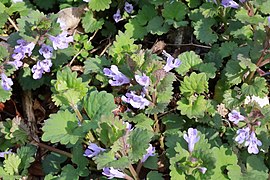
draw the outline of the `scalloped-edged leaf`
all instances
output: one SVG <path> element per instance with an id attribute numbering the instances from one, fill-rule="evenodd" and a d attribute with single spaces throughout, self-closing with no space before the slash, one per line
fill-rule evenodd
<path id="1" fill-rule="evenodd" d="M 225 58 L 226 57 L 231 56 L 232 52 L 238 47 L 237 43 L 230 41 L 229 42 L 227 41 L 223 43 L 222 43 L 220 48 L 219 49 L 219 53 L 221 56 L 221 58 Z"/>
<path id="2" fill-rule="evenodd" d="M 206 75 L 207 79 L 211 78 L 211 79 L 215 78 L 217 69 L 216 68 L 214 63 L 203 63 L 205 64 L 200 64 L 197 66 L 198 70 Z"/>
<path id="3" fill-rule="evenodd" d="M 227 77 L 228 83 L 232 85 L 236 85 L 240 83 L 242 80 L 244 73 L 244 71 L 239 64 L 239 62 L 237 61 L 232 60 L 230 61 L 226 64 L 225 72 L 226 70 L 225 76 Z"/>
<path id="4" fill-rule="evenodd" d="M 42 161 L 42 167 L 45 174 L 54 173 L 56 173 L 60 171 L 61 170 L 61 166 L 60 166 L 65 160 L 66 162 L 67 157 L 56 153 L 54 153 L 53 152 L 49 154 L 45 156 L 45 157 Z"/>
<path id="5" fill-rule="evenodd" d="M 70 106 L 71 105 L 76 105 L 86 94 L 88 90 L 87 87 L 88 82 L 82 82 L 82 78 L 78 78 L 76 72 L 73 72 L 67 67 L 62 70 L 63 71 L 58 71 L 57 74 L 57 79 L 53 81 L 52 79 L 51 84 L 55 86 L 52 89 L 53 93 L 52 98 L 55 103 L 57 106 L 64 105 Z"/>
<path id="6" fill-rule="evenodd" d="M 215 24 L 215 20 L 214 19 L 206 18 L 208 19 L 204 18 L 206 19 L 202 19 L 194 23 L 194 34 L 199 41 L 203 43 L 210 44 L 215 43 L 218 39 L 218 38 L 217 34 L 210 28 Z"/>
<path id="7" fill-rule="evenodd" d="M 179 1 L 173 1 L 172 3 L 170 2 L 165 3 L 164 8 L 162 12 L 162 16 L 165 18 L 165 22 L 166 22 L 171 25 L 173 24 L 175 28 L 178 28 L 179 26 L 179 22 L 183 21 L 187 12 L 187 8 L 185 4 Z"/>
<path id="8" fill-rule="evenodd" d="M 5 102 L 5 101 L 10 99 L 11 95 L 12 95 L 11 90 L 9 91 L 4 90 L 1 85 L 0 88 L 0 94 L 1 94 L 0 98 L 0 102 Z"/>
<path id="9" fill-rule="evenodd" d="M 251 84 L 243 83 L 243 85 L 241 87 L 241 91 L 244 95 L 248 96 L 252 96 L 253 95 L 261 97 L 265 96 L 268 92 L 267 84 L 265 78 L 260 77 L 256 77 L 252 83 Z"/>
<path id="10" fill-rule="evenodd" d="M 149 21 L 146 27 L 146 30 L 152 34 L 162 35 L 163 34 L 167 32 L 168 32 L 169 28 L 169 25 L 165 23 L 164 22 L 163 18 L 159 16 L 157 16 L 155 17 Z"/>
<path id="11" fill-rule="evenodd" d="M 9 54 L 8 50 L 6 49 L 7 48 L 1 45 L 0 48 L 0 63 L 2 59 L 6 58 Z"/>
<path id="12" fill-rule="evenodd" d="M 236 154 L 230 150 L 230 149 L 223 146 L 219 147 L 221 148 L 214 147 L 213 150 L 213 154 L 216 159 L 216 163 L 215 164 L 216 166 L 214 170 L 214 174 L 211 177 L 211 178 L 216 179 L 222 179 L 226 178 L 227 180 L 227 175 L 223 173 L 229 170 L 226 168 L 231 165 L 236 166 L 238 166 L 237 163 L 238 162 Z M 241 171 L 240 166 L 239 168 L 235 168 L 237 169 L 239 174 L 241 174 Z M 236 173 L 235 171 L 232 173 Z"/>
<path id="13" fill-rule="evenodd" d="M 191 95 L 195 93 L 200 94 L 204 92 L 208 92 L 208 85 L 207 78 L 205 73 L 201 73 L 197 74 L 194 72 L 189 76 L 185 76 L 183 82 L 181 84 L 180 88 L 181 94 L 187 96 Z"/>
<path id="14" fill-rule="evenodd" d="M 143 155 L 146 154 L 146 150 L 149 146 L 150 141 L 154 134 L 150 131 L 143 129 L 137 128 L 131 132 L 128 139 L 128 143 L 130 146 L 130 151 L 128 152 L 129 158 L 132 162 L 136 162 L 141 159 L 142 159 Z"/>
<path id="15" fill-rule="evenodd" d="M 248 157 L 247 158 L 246 172 L 243 175 L 243 180 L 246 179 L 267 179 L 268 177 L 268 169 L 264 163 L 264 160 L 262 156 L 257 156 L 253 155 Z"/>
<path id="16" fill-rule="evenodd" d="M 189 119 L 194 118 L 201 118 L 204 116 L 204 112 L 206 111 L 207 106 L 207 102 L 204 98 L 204 96 L 200 96 L 196 97 L 194 96 L 190 96 L 188 99 L 184 97 L 180 99 L 177 103 L 178 107 L 176 108 L 181 111 L 179 112 L 183 115 L 187 115 Z"/>
<path id="17" fill-rule="evenodd" d="M 178 57 L 181 61 L 182 63 L 177 69 L 176 67 L 176 71 L 181 75 L 185 75 L 188 71 L 189 72 L 190 69 L 194 68 L 198 65 L 202 63 L 202 61 L 199 55 L 198 55 L 193 51 L 188 51 L 190 52 L 185 52 L 179 55 Z"/>
<path id="18" fill-rule="evenodd" d="M 218 16 L 219 12 L 218 10 L 219 10 L 216 5 L 217 4 L 206 2 L 208 3 L 203 3 L 200 7 L 200 11 L 205 18 L 212 18 L 216 16 Z"/>
<path id="19" fill-rule="evenodd" d="M 152 126 L 154 122 L 151 118 L 148 117 L 144 114 L 141 113 L 137 115 L 132 117 L 133 116 L 129 117 L 131 116 L 125 116 L 125 114 L 123 114 L 123 119 L 127 120 L 128 122 L 132 122 L 136 124 L 135 126 L 138 128 L 152 130 Z"/>
<path id="20" fill-rule="evenodd" d="M 91 33 L 99 29 L 101 29 L 104 23 L 104 20 L 102 19 L 99 20 L 95 19 L 92 11 L 87 11 L 89 12 L 86 12 L 84 17 L 82 19 L 82 25 L 86 33 Z"/>
<path id="21" fill-rule="evenodd" d="M 127 157 L 125 156 L 122 157 L 117 159 L 115 157 L 115 152 L 111 151 L 110 152 L 106 152 L 99 155 L 93 158 L 96 164 L 97 164 L 97 168 L 98 170 L 103 168 L 106 167 L 113 167 L 119 169 L 123 169 L 129 166 L 130 164 L 130 163 Z"/>
<path id="22" fill-rule="evenodd" d="M 85 167 L 85 169 L 86 170 L 82 171 L 81 170 L 77 168 L 76 170 L 72 165 L 69 164 L 67 165 L 66 166 L 62 168 L 62 170 L 61 174 L 59 178 L 56 179 L 61 180 L 69 180 L 67 179 L 74 180 L 79 180 L 80 176 L 87 176 L 87 174 L 89 170 L 88 171 Z"/>
<path id="23" fill-rule="evenodd" d="M 246 40 L 249 39 L 247 40 L 251 40 L 251 39 L 253 36 L 253 29 L 251 25 L 244 25 L 246 26 L 241 25 L 240 27 L 236 29 L 232 29 L 230 32 L 231 36 L 232 34 L 234 38 Z"/>
<path id="24" fill-rule="evenodd" d="M 236 14 L 235 17 L 240 21 L 243 23 L 245 23 L 257 25 L 257 24 L 262 23 L 264 22 L 264 18 L 260 15 L 258 14 L 254 14 L 256 15 L 250 16 L 248 15 L 248 11 L 246 9 L 242 8 L 240 9 L 237 11 L 236 10 Z"/>
<path id="25" fill-rule="evenodd" d="M 89 8 L 95 11 L 100 11 L 100 10 L 104 11 L 105 9 L 109 9 L 110 5 L 112 1 L 110 0 L 101 0 L 103 1 L 99 0 L 90 0 L 88 4 L 89 4 Z"/>
<path id="26" fill-rule="evenodd" d="M 154 170 L 157 170 L 158 168 L 158 158 L 156 154 L 155 156 L 151 156 L 147 158 L 147 160 L 143 163 L 143 167 Z"/>
<path id="27" fill-rule="evenodd" d="M 235 90 L 229 89 L 230 90 L 226 90 L 223 95 L 223 102 L 227 108 L 232 109 L 237 107 L 244 101 L 245 97 L 246 96 L 243 96 L 239 97 L 239 93 Z"/>
<path id="28" fill-rule="evenodd" d="M 270 7 L 269 9 L 270 5 L 270 1 L 265 1 L 260 7 L 260 11 L 265 14 L 270 14 Z"/>
<path id="29" fill-rule="evenodd" d="M 4 165 L 3 166 L 5 171 L 10 175 L 18 175 L 19 171 L 19 166 L 21 162 L 21 160 L 19 156 L 15 154 L 12 153 L 11 155 L 10 153 L 4 161 Z"/>
<path id="30" fill-rule="evenodd" d="M 57 1 L 52 0 L 50 1 L 38 0 L 34 0 L 34 2 L 39 8 L 43 9 L 48 10 L 54 7 L 56 2 Z M 16 2 L 15 4 L 17 4 Z"/>
<path id="31" fill-rule="evenodd" d="M 53 143 L 59 142 L 62 144 L 73 144 L 73 145 L 77 143 L 80 138 L 81 140 L 84 136 L 84 133 L 82 129 L 82 127 L 79 127 L 77 118 L 75 114 L 73 114 L 67 110 L 65 111 L 59 111 L 55 114 L 51 114 L 49 119 L 45 120 L 45 124 L 42 128 L 43 132 L 42 139 L 44 141 L 49 141 Z"/>
<path id="32" fill-rule="evenodd" d="M 84 102 L 83 105 L 87 113 L 87 114 L 90 118 L 91 119 L 95 121 L 99 121 L 102 115 L 103 116 L 107 116 L 111 115 L 113 110 L 117 107 L 116 106 L 114 102 L 114 96 L 111 94 L 104 91 L 99 92 L 97 91 L 92 91 L 84 98 Z"/>

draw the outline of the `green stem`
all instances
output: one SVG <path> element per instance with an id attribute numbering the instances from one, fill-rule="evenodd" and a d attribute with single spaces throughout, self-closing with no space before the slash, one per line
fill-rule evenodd
<path id="1" fill-rule="evenodd" d="M 129 166 L 129 170 L 134 178 L 135 180 L 139 180 L 138 174 L 136 172 L 131 163 Z"/>

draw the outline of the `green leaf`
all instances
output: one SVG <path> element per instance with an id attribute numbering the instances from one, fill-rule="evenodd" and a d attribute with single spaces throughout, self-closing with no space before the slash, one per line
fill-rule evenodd
<path id="1" fill-rule="evenodd" d="M 253 24 L 256 25 L 260 23 L 263 23 L 264 22 L 264 18 L 262 18 L 262 16 L 258 14 L 252 15 L 254 16 L 250 16 L 249 17 L 248 12 L 246 9 L 242 8 L 240 9 L 239 9 L 236 13 L 235 17 L 243 23 Z"/>
<path id="2" fill-rule="evenodd" d="M 0 46 L 0 60 L 1 60 L 7 57 L 8 55 L 9 57 L 9 52 L 8 51 L 4 46 Z"/>
<path id="3" fill-rule="evenodd" d="M 34 2 L 39 8 L 47 10 L 52 9 L 55 5 L 56 1 L 52 0 L 50 1 L 38 0 L 34 0 Z M 17 4 L 16 2 L 15 4 Z"/>
<path id="4" fill-rule="evenodd" d="M 270 1 L 265 1 L 260 7 L 260 11 L 265 14 L 270 14 L 270 8 L 269 10 L 270 5 Z"/>
<path id="5" fill-rule="evenodd" d="M 36 151 L 36 147 L 32 145 L 27 145 L 29 146 L 24 146 L 19 149 L 18 148 L 17 154 L 21 160 L 20 167 L 19 165 L 19 170 L 23 172 L 19 173 L 24 176 L 28 175 L 28 168 L 30 167 L 31 163 L 35 161 L 35 158 L 34 158 Z"/>
<path id="6" fill-rule="evenodd" d="M 4 102 L 3 103 L 7 100 L 9 100 L 12 94 L 11 91 L 7 91 L 2 88 L 2 86 L 0 86 L 0 94 L 1 94 L 0 98 L 0 102 Z"/>
<path id="7" fill-rule="evenodd" d="M 187 12 L 187 8 L 185 4 L 181 2 L 177 1 L 173 1 L 175 2 L 168 2 L 164 4 L 164 8 L 162 12 L 163 17 L 165 18 L 165 22 L 169 23 L 170 25 L 173 24 L 174 24 L 175 29 L 176 28 L 180 27 L 177 24 L 182 21 L 183 21 Z"/>
<path id="8" fill-rule="evenodd" d="M 264 158 L 263 160 L 262 156 L 261 156 L 252 155 L 247 158 L 246 173 L 243 174 L 243 180 L 246 179 L 267 179 L 268 177 L 268 169 L 265 165 L 264 162 Z"/>
<path id="9" fill-rule="evenodd" d="M 223 102 L 227 108 L 232 109 L 237 107 L 244 101 L 245 97 L 246 96 L 240 96 L 238 91 L 230 89 L 224 92 L 223 99 L 224 97 Z"/>
<path id="10" fill-rule="evenodd" d="M 150 180 L 163 180 L 162 174 L 157 172 L 158 171 L 152 171 L 147 174 L 147 178 L 145 179 Z"/>
<path id="11" fill-rule="evenodd" d="M 204 17 L 205 18 L 212 18 L 216 16 L 218 16 L 219 12 L 217 7 L 214 3 L 210 2 L 212 3 L 206 2 L 208 3 L 203 3 L 200 7 L 200 11 Z"/>
<path id="12" fill-rule="evenodd" d="M 225 74 L 227 78 L 229 84 L 234 85 L 235 85 L 239 84 L 242 80 L 244 73 L 244 71 L 239 64 L 240 63 L 234 60 L 230 60 L 226 65 L 225 71 L 227 72 Z"/>
<path id="13" fill-rule="evenodd" d="M 169 26 L 165 23 L 164 22 L 163 18 L 159 16 L 157 16 L 155 17 L 149 21 L 147 27 L 146 25 L 146 30 L 152 34 L 162 35 L 163 34 L 168 32 L 169 28 Z"/>
<path id="14" fill-rule="evenodd" d="M 207 106 L 207 102 L 204 98 L 204 96 L 200 96 L 196 97 L 192 95 L 188 99 L 184 97 L 180 99 L 177 103 L 178 107 L 176 108 L 181 111 L 179 112 L 183 115 L 187 115 L 189 119 L 194 118 L 201 118 L 204 116 L 204 112 L 206 111 Z"/>
<path id="15" fill-rule="evenodd" d="M 77 73 L 70 70 L 71 69 L 67 67 L 62 70 L 63 71 L 58 71 L 57 74 L 57 80 L 53 80 L 52 79 L 51 84 L 55 86 L 52 89 L 53 93 L 52 98 L 53 100 L 57 106 L 64 105 L 68 106 L 73 105 L 73 106 L 77 104 L 86 94 L 88 89 L 87 88 L 87 82 L 82 82 L 82 78 L 77 78 Z"/>
<path id="16" fill-rule="evenodd" d="M 214 19 L 206 18 L 208 19 L 204 18 L 206 19 L 202 19 L 194 23 L 194 34 L 199 41 L 203 43 L 210 44 L 215 43 L 218 39 L 218 38 L 217 34 L 210 28 L 215 24 L 215 20 Z"/>
<path id="17" fill-rule="evenodd" d="M 10 175 L 18 175 L 19 171 L 19 166 L 21 162 L 21 160 L 19 156 L 15 154 L 9 154 L 5 160 L 4 161 L 4 170 Z"/>
<path id="18" fill-rule="evenodd" d="M 95 11 L 100 11 L 100 10 L 104 11 L 105 9 L 109 9 L 110 5 L 112 1 L 110 0 L 101 0 L 103 1 L 97 0 L 91 0 L 90 2 L 89 0 L 88 6 L 89 4 L 89 8 Z"/>
<path id="19" fill-rule="evenodd" d="M 127 120 L 127 121 L 135 123 L 136 128 L 146 129 L 151 131 L 152 130 L 152 126 L 154 122 L 151 118 L 148 117 L 144 114 L 141 113 L 133 117 L 131 116 L 125 116 L 125 114 L 123 114 L 123 119 Z"/>
<path id="20" fill-rule="evenodd" d="M 136 162 L 142 158 L 145 153 L 146 155 L 146 150 L 149 146 L 149 143 L 154 134 L 152 134 L 154 133 L 144 129 L 137 128 L 131 132 L 128 139 L 128 143 L 130 146 L 130 151 L 128 152 L 129 158 L 132 162 Z"/>
<path id="21" fill-rule="evenodd" d="M 208 85 L 207 78 L 205 73 L 196 74 L 194 71 L 189 77 L 187 76 L 184 77 L 184 81 L 181 84 L 180 88 L 181 94 L 183 94 L 185 96 L 189 96 L 195 94 L 195 93 L 200 94 L 206 92 L 208 92 Z"/>
<path id="22" fill-rule="evenodd" d="M 241 87 L 241 92 L 246 96 L 251 96 L 256 95 L 254 96 L 264 97 L 268 92 L 267 84 L 265 78 L 260 77 L 256 77 L 251 84 L 243 83 L 243 85 Z"/>
<path id="23" fill-rule="evenodd" d="M 87 164 L 88 166 L 89 160 L 84 156 L 81 155 L 84 154 L 84 150 L 82 144 L 81 146 L 81 142 L 78 142 L 72 149 L 72 162 L 76 164 L 78 168 L 76 169 L 81 169 L 82 171 L 86 170 L 86 169 Z"/>
<path id="24" fill-rule="evenodd" d="M 200 72 L 205 73 L 205 74 L 208 80 L 210 77 L 211 79 L 215 78 L 217 69 L 216 68 L 214 63 L 206 63 L 202 64 L 199 64 L 197 67 Z"/>
<path id="25" fill-rule="evenodd" d="M 179 55 L 178 57 L 181 61 L 182 63 L 177 69 L 176 67 L 176 71 L 181 75 L 185 75 L 188 71 L 189 72 L 190 69 L 194 68 L 198 65 L 202 63 L 202 61 L 199 55 L 198 55 L 193 51 L 188 51 L 190 52 L 185 52 Z"/>
<path id="26" fill-rule="evenodd" d="M 86 33 L 91 33 L 97 30 L 101 29 L 104 23 L 104 20 L 103 19 L 99 20 L 95 19 L 92 11 L 88 11 L 84 14 L 86 15 L 82 18 L 82 25 Z"/>
<path id="27" fill-rule="evenodd" d="M 60 177 L 59 176 L 58 180 L 79 180 L 79 174 L 78 170 L 73 167 L 73 166 L 69 164 L 67 165 L 66 166 L 62 168 L 62 171 Z"/>
<path id="28" fill-rule="evenodd" d="M 71 113 L 67 110 L 63 111 L 59 111 L 55 114 L 51 114 L 49 119 L 46 120 L 44 125 L 42 128 L 43 132 L 42 139 L 44 141 L 49 141 L 53 143 L 59 142 L 62 144 L 75 144 L 81 139 L 84 137 L 84 132 L 82 131 L 82 127 L 78 127 L 78 121 L 76 115 Z"/>
<path id="29" fill-rule="evenodd" d="M 19 75 L 19 82 L 23 89 L 24 90 L 34 90 L 40 87 L 44 84 L 46 78 L 43 74 L 43 77 L 40 79 L 33 79 L 31 69 L 28 67 L 24 67 L 24 68 L 20 70 Z"/>
<path id="30" fill-rule="evenodd" d="M 108 116 L 112 114 L 112 112 L 116 107 L 115 103 L 114 102 L 114 96 L 111 94 L 104 91 L 99 92 L 97 91 L 90 91 L 84 99 L 83 105 L 86 111 L 89 118 L 95 121 L 99 121 L 102 115 L 103 116 Z"/>
<path id="31" fill-rule="evenodd" d="M 222 43 L 220 49 L 219 47 L 219 52 L 221 56 L 221 58 L 225 58 L 226 57 L 231 56 L 232 52 L 239 46 L 234 42 L 230 41 L 225 41 L 227 42 Z"/>
<path id="32" fill-rule="evenodd" d="M 238 162 L 237 157 L 228 147 L 221 146 L 220 148 L 214 147 L 213 150 L 213 154 L 216 159 L 215 167 L 214 172 L 214 173 L 211 177 L 211 178 L 216 179 L 227 179 L 227 175 L 224 172 L 228 171 L 227 167 L 231 165 L 235 166 L 234 167 L 238 166 L 237 163 Z M 241 172 L 240 168 L 241 167 L 237 168 L 239 174 L 241 174 Z M 236 173 L 235 170 L 234 173 Z"/>
<path id="33" fill-rule="evenodd" d="M 51 153 L 46 156 L 45 157 L 42 161 L 42 167 L 45 174 L 54 173 L 58 173 L 61 169 L 61 165 L 60 167 L 61 163 L 62 163 L 66 161 L 67 157 L 59 154 L 57 153 L 53 153 L 53 152 Z"/>
<path id="34" fill-rule="evenodd" d="M 96 164 L 97 164 L 97 168 L 98 170 L 103 168 L 106 167 L 113 167 L 119 169 L 123 169 L 129 166 L 130 164 L 130 163 L 127 157 L 125 156 L 122 157 L 117 159 L 115 157 L 115 152 L 111 151 L 110 152 L 106 152 L 99 155 L 93 158 Z"/>
<path id="35" fill-rule="evenodd" d="M 144 167 L 149 169 L 156 170 L 158 169 L 158 158 L 155 154 L 155 156 L 151 156 L 147 158 L 147 159 L 143 164 Z"/>
<path id="36" fill-rule="evenodd" d="M 97 73 L 103 73 L 103 70 L 105 66 L 109 66 L 110 65 L 110 61 L 103 56 L 101 57 L 97 56 L 94 58 L 89 58 L 84 61 L 84 74 Z"/>

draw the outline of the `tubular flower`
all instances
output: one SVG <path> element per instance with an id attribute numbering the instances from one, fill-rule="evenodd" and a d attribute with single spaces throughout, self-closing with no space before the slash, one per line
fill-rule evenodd
<path id="1" fill-rule="evenodd" d="M 185 139 L 188 144 L 188 148 L 190 153 L 194 150 L 195 143 L 197 143 L 199 141 L 200 137 L 198 135 L 197 129 L 189 128 L 188 130 L 188 134 L 184 134 L 183 138 Z"/>
<path id="2" fill-rule="evenodd" d="M 229 116 L 229 120 L 233 122 L 234 124 L 238 124 L 239 121 L 242 121 L 246 118 L 240 114 L 241 113 L 235 110 L 232 110 L 230 114 L 229 112 L 228 118 Z"/>
<path id="3" fill-rule="evenodd" d="M 250 135 L 250 138 L 245 142 L 245 146 L 248 146 L 248 153 L 253 154 L 251 153 L 256 154 L 260 153 L 259 152 L 258 147 L 256 146 L 261 146 L 262 144 L 263 143 L 259 140 L 258 140 L 254 131 L 252 131 Z"/>
<path id="4" fill-rule="evenodd" d="M 118 170 L 113 168 L 114 167 L 105 167 L 104 169 L 103 167 L 103 172 L 101 173 L 109 178 L 107 179 L 118 178 L 124 178 L 125 176 L 126 175 L 122 172 Z"/>
<path id="5" fill-rule="evenodd" d="M 52 55 L 53 49 L 52 47 L 48 45 L 42 44 L 42 46 L 40 50 L 39 51 L 40 54 L 44 56 L 43 57 L 46 59 L 48 59 L 52 58 L 53 53 Z"/>
<path id="6" fill-rule="evenodd" d="M 244 128 L 237 130 L 237 135 L 235 139 L 235 141 L 239 143 L 240 144 L 241 144 L 245 141 L 249 139 L 250 128 L 249 127 L 245 127 L 247 128 Z"/>
<path id="7" fill-rule="evenodd" d="M 90 158 L 97 156 L 99 153 L 104 151 L 106 150 L 102 148 L 93 143 L 90 143 L 88 147 L 85 151 L 84 156 L 86 156 Z"/>
<path id="8" fill-rule="evenodd" d="M 155 147 L 152 146 L 152 144 L 149 144 L 149 146 L 146 150 L 147 152 L 144 156 L 143 154 L 143 159 L 142 157 L 141 162 L 145 162 L 150 156 L 155 156 Z"/>
<path id="9" fill-rule="evenodd" d="M 117 24 L 120 20 L 121 18 L 121 16 L 120 11 L 118 8 L 117 12 L 113 15 L 113 18 Z"/>
<path id="10" fill-rule="evenodd" d="M 112 78 L 114 80 L 109 80 L 109 82 L 111 85 L 112 86 L 121 86 L 121 85 L 130 83 L 129 77 L 128 79 L 124 74 L 119 71 L 117 66 L 113 65 L 112 65 L 110 69 L 109 68 L 105 68 L 103 69 L 104 75 Z"/>
<path id="11" fill-rule="evenodd" d="M 221 4 L 226 8 L 228 7 L 235 8 L 235 9 L 239 8 L 239 6 L 235 1 L 231 0 L 222 0 Z"/>
<path id="12" fill-rule="evenodd" d="M 68 48 L 68 43 L 73 42 L 73 38 L 72 36 L 68 36 L 68 33 L 65 31 L 62 32 L 62 33 L 55 37 L 55 36 L 50 35 L 49 38 L 52 42 L 53 43 L 53 47 L 55 50 L 60 49 L 64 49 Z"/>
<path id="13" fill-rule="evenodd" d="M 124 8 L 127 13 L 131 14 L 133 10 L 133 5 L 131 3 L 125 2 L 125 4 Z"/>
<path id="14" fill-rule="evenodd" d="M 142 76 L 138 75 L 135 75 L 135 78 L 136 80 L 141 86 L 148 87 L 150 83 L 150 78 L 144 74 Z"/>
<path id="15" fill-rule="evenodd" d="M 140 96 L 136 95 L 132 90 L 130 93 L 126 93 L 126 95 L 121 97 L 122 101 L 123 101 L 132 105 L 134 108 L 143 109 L 147 106 L 149 106 L 150 102 L 149 100 L 148 102 L 148 100 L 144 98 L 144 94 L 143 94 Z"/>
<path id="16" fill-rule="evenodd" d="M 169 54 L 165 51 L 163 51 L 163 54 L 167 57 L 167 61 L 165 66 L 162 68 L 167 72 L 168 72 L 174 68 L 175 68 L 181 65 L 182 63 L 178 58 L 174 58 Z"/>

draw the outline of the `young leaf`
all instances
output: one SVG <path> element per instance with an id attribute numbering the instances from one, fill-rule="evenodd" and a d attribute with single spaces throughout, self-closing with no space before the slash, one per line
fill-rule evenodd
<path id="1" fill-rule="evenodd" d="M 9 100 L 12 94 L 11 91 L 7 91 L 2 88 L 2 86 L 0 86 L 0 94 L 1 94 L 0 98 L 0 102 L 4 102 L 3 103 L 7 100 Z"/>
<path id="2" fill-rule="evenodd" d="M 92 11 L 88 11 L 84 14 L 86 15 L 82 18 L 82 25 L 86 33 L 91 33 L 99 29 L 101 29 L 104 23 L 104 20 L 103 19 L 99 20 L 95 19 Z"/>
<path id="3" fill-rule="evenodd" d="M 181 94 L 183 94 L 185 96 L 189 96 L 194 94 L 195 93 L 200 94 L 206 92 L 208 92 L 208 84 L 207 80 L 206 75 L 205 73 L 196 74 L 194 71 L 189 77 L 187 76 L 184 77 L 184 81 L 181 84 L 180 88 Z"/>
<path id="4" fill-rule="evenodd" d="M 45 157 L 42 161 L 42 167 L 45 174 L 53 173 L 57 173 L 61 170 L 61 166 L 60 166 L 65 160 L 66 162 L 67 157 L 56 153 L 54 153 L 53 152 L 49 154 L 45 156 Z"/>
<path id="5" fill-rule="evenodd" d="M 24 146 L 19 149 L 18 148 L 17 154 L 21 160 L 20 167 L 19 165 L 19 170 L 23 172 L 19 173 L 24 176 L 27 175 L 28 175 L 28 168 L 30 167 L 31 163 L 35 161 L 34 154 L 35 156 L 36 151 L 36 147 L 32 145 L 27 145 L 29 146 Z"/>
<path id="6" fill-rule="evenodd" d="M 188 71 L 189 72 L 190 69 L 194 69 L 196 67 L 200 64 L 202 63 L 202 61 L 199 55 L 198 55 L 193 51 L 188 51 L 190 52 L 185 52 L 179 55 L 178 57 L 181 61 L 182 63 L 177 69 L 176 67 L 176 71 L 181 75 L 185 75 Z"/>
<path id="7" fill-rule="evenodd" d="M 156 171 L 152 171 L 147 174 L 147 179 L 145 180 L 154 180 L 152 179 L 157 180 L 161 180 L 165 179 L 163 178 L 161 173 L 159 173 Z"/>
<path id="8" fill-rule="evenodd" d="M 88 89 L 87 88 L 87 82 L 82 82 L 82 78 L 77 78 L 77 73 L 70 70 L 71 69 L 67 67 L 62 70 L 63 71 L 58 71 L 57 74 L 57 80 L 52 80 L 51 82 L 54 86 L 52 89 L 53 93 L 52 97 L 55 102 L 56 106 L 64 105 L 68 106 L 73 105 L 73 106 L 77 104 L 86 94 Z"/>
<path id="9" fill-rule="evenodd" d="M 206 19 L 202 19 L 197 22 L 194 23 L 194 34 L 199 41 L 200 39 L 200 42 L 208 44 L 211 44 L 217 41 L 218 37 L 217 34 L 210 28 L 215 24 L 215 20 L 213 19 L 208 18 Z"/>
<path id="10" fill-rule="evenodd" d="M 21 162 L 21 160 L 19 156 L 15 154 L 9 154 L 5 160 L 4 161 L 4 170 L 10 175 L 18 175 L 19 173 L 19 166 Z"/>
<path id="11" fill-rule="evenodd" d="M 264 97 L 268 92 L 267 83 L 266 85 L 266 80 L 264 78 L 260 77 L 256 77 L 252 83 L 252 84 L 243 83 L 243 85 L 241 87 L 241 92 L 246 96 L 250 96 L 254 95 L 255 96 Z"/>

